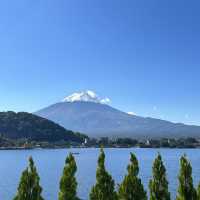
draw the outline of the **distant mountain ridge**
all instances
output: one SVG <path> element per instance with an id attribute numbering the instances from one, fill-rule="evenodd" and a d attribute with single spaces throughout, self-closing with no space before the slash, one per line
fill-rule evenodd
<path id="1" fill-rule="evenodd" d="M 7 138 L 14 139 L 28 139 L 36 141 L 45 141 L 52 142 L 64 140 L 65 141 L 73 142 L 77 142 L 81 143 L 83 140 L 84 135 L 80 135 L 68 130 L 67 130 L 54 122 L 51 121 L 47 119 L 37 116 L 36 115 L 24 112 L 15 113 L 15 112 L 10 111 L 8 112 L 0 112 L 0 134 Z"/>
<path id="2" fill-rule="evenodd" d="M 173 123 L 168 121 L 157 119 L 152 118 L 148 118 L 128 114 L 103 103 L 90 101 L 83 101 L 80 99 L 72 101 L 65 101 L 57 103 L 45 108 L 38 111 L 35 114 L 53 121 L 70 130 L 82 132 L 86 134 L 90 137 L 121 137 L 144 138 L 172 138 L 191 137 L 200 138 L 200 127 L 198 126 L 187 125 L 179 123 Z"/>

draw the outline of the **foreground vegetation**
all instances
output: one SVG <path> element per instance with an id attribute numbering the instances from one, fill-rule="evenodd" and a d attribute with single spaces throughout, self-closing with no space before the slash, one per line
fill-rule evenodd
<path id="1" fill-rule="evenodd" d="M 115 183 L 111 175 L 107 171 L 105 167 L 105 154 L 102 148 L 100 152 L 96 174 L 96 183 L 91 189 L 89 196 L 89 200 L 148 200 L 147 191 L 145 191 L 144 187 L 141 180 L 139 176 L 139 168 L 138 161 L 136 157 L 132 152 L 130 155 L 130 162 L 127 168 L 127 173 L 124 178 L 121 184 L 119 184 L 116 191 Z M 13 200 L 44 200 L 42 196 L 42 188 L 40 185 L 40 179 L 35 166 L 32 158 L 29 158 L 29 165 L 22 174 L 18 188 L 17 193 Z M 170 200 L 170 193 L 168 187 L 168 183 L 166 173 L 166 169 L 163 163 L 162 158 L 159 153 L 153 164 L 152 171 L 152 177 L 149 183 L 149 193 L 150 191 L 149 200 Z M 185 154 L 180 160 L 179 184 L 177 192 L 176 200 L 200 200 L 200 183 L 196 189 L 193 184 L 192 173 L 192 168 Z M 78 184 L 75 176 L 77 168 L 74 156 L 70 153 L 66 159 L 64 168 L 62 176 L 60 180 L 60 190 L 58 196 L 58 200 L 81 200 L 77 195 L 77 188 Z"/>

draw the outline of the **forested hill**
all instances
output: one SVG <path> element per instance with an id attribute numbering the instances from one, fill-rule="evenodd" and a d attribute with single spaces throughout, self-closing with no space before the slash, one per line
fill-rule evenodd
<path id="1" fill-rule="evenodd" d="M 44 141 L 53 142 L 62 140 L 74 142 L 81 142 L 84 140 L 85 136 L 80 134 L 75 133 L 71 131 L 67 130 L 59 125 L 49 120 L 36 116 L 36 115 L 24 112 L 20 112 L 16 113 L 11 111 L 7 112 L 0 112 L 0 134 L 7 138 L 14 139 L 26 138 L 31 140 L 40 141 Z"/>

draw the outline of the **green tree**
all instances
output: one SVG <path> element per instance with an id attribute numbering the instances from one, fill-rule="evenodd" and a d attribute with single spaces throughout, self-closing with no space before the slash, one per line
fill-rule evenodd
<path id="1" fill-rule="evenodd" d="M 100 155 L 98 159 L 98 165 L 96 173 L 96 183 L 92 188 L 90 195 L 90 200 L 115 200 L 117 199 L 117 195 L 115 191 L 115 185 L 114 181 L 109 173 L 106 171 L 105 166 L 105 154 L 102 148 L 101 147 L 100 154 Z"/>
<path id="2" fill-rule="evenodd" d="M 139 171 L 138 161 L 136 157 L 132 152 L 131 154 L 130 163 L 127 168 L 128 173 L 125 177 L 123 181 L 119 187 L 118 198 L 120 200 L 147 200 L 147 196 L 143 186 L 141 182 L 141 179 L 138 177 Z"/>
<path id="3" fill-rule="evenodd" d="M 41 197 L 42 190 L 41 186 L 39 184 L 40 179 L 35 166 L 34 163 L 33 159 L 30 156 L 29 161 L 29 167 L 27 167 L 27 169 L 23 171 L 20 182 L 18 188 L 17 194 L 14 200 L 43 200 L 42 195 Z"/>
<path id="4" fill-rule="evenodd" d="M 75 174 L 77 170 L 77 168 L 74 156 L 70 153 L 68 157 L 67 157 L 65 162 L 65 166 L 63 170 L 63 174 L 60 181 L 60 185 L 59 200 L 76 200 L 80 199 L 77 196 L 77 182 L 75 176 Z"/>
<path id="5" fill-rule="evenodd" d="M 186 155 L 185 155 L 181 157 L 180 162 L 179 182 L 178 193 L 176 200 L 196 200 L 197 198 L 197 194 L 195 189 L 193 185 L 192 172 L 192 168 L 189 161 L 187 159 Z"/>
<path id="6" fill-rule="evenodd" d="M 200 200 L 200 182 L 197 188 L 197 200 Z"/>
<path id="7" fill-rule="evenodd" d="M 160 154 L 159 153 L 153 164 L 153 166 L 152 170 L 153 176 L 149 183 L 150 195 L 150 200 L 170 200 L 170 194 L 168 190 L 168 183 L 166 175 L 166 170 L 162 160 L 162 158 Z"/>

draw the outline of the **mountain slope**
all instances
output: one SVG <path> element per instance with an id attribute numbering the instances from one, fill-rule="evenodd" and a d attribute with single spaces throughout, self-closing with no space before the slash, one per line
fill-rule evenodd
<path id="1" fill-rule="evenodd" d="M 128 114 L 111 107 L 105 104 L 88 101 L 65 101 L 50 106 L 39 111 L 35 113 L 40 116 L 51 120 L 61 125 L 74 131 L 84 132 L 91 137 L 100 137 L 104 136 L 111 137 L 122 137 L 145 138 L 159 138 L 168 137 L 172 138 L 189 137 L 200 137 L 200 126 L 191 126 L 178 123 L 174 123 L 162 120 L 150 118 L 146 118 Z"/>
<path id="2" fill-rule="evenodd" d="M 69 131 L 57 124 L 51 121 L 35 115 L 29 113 L 21 112 L 17 113 L 13 112 L 9 111 L 11 112 L 0 112 L 0 134 L 2 134 L 6 137 L 8 138 L 15 139 L 26 138 L 37 141 L 47 141 L 52 142 L 61 140 L 78 142 L 82 142 L 83 139 L 81 135 L 76 134 L 71 131 Z"/>

